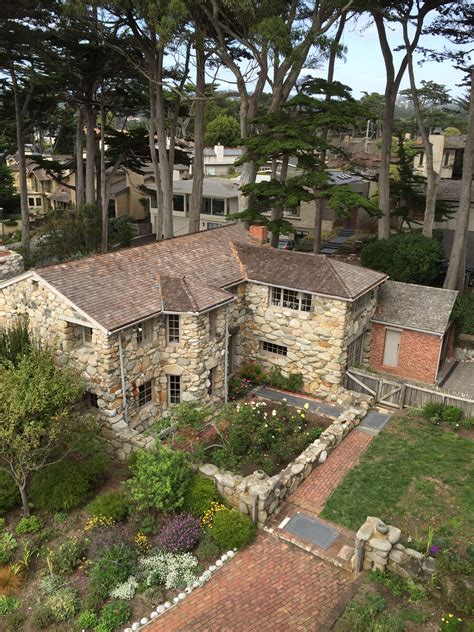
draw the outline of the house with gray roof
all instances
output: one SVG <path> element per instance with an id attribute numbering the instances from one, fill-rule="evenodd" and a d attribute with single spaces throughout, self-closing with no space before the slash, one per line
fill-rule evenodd
<path id="1" fill-rule="evenodd" d="M 387 281 L 380 289 L 376 311 L 371 319 L 370 366 L 374 369 L 399 376 L 435 384 L 446 359 L 452 355 L 454 329 L 452 319 L 452 312 L 458 292 L 456 291 L 391 281 Z"/>
<path id="2" fill-rule="evenodd" d="M 57 350 L 58 362 L 68 358 L 86 379 L 89 405 L 98 412 L 104 434 L 121 459 L 136 445 L 144 444 L 144 433 L 154 420 L 179 402 L 225 403 L 229 379 L 242 364 L 253 360 L 267 369 L 278 368 L 285 375 L 301 373 L 305 392 L 334 401 L 338 396 L 346 366 L 361 363 L 364 350 L 363 341 L 376 307 L 378 293 L 387 275 L 317 255 L 276 250 L 262 244 L 261 228 L 228 223 L 220 228 L 28 271 L 0 283 L 0 327 L 12 323 L 17 315 L 27 314 L 30 328 L 38 338 Z"/>

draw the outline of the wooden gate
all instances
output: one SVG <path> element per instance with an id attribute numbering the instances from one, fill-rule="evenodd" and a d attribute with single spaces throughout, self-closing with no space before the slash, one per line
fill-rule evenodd
<path id="1" fill-rule="evenodd" d="M 397 382 L 393 382 L 385 380 L 380 380 L 378 387 L 378 391 L 375 396 L 378 403 L 392 407 L 399 408 L 403 408 L 403 397 L 404 385 Z"/>

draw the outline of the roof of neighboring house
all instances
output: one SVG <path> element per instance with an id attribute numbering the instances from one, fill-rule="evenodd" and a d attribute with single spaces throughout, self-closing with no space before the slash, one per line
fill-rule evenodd
<path id="1" fill-rule="evenodd" d="M 457 291 L 392 281 L 387 281 L 380 289 L 378 304 L 373 320 L 405 328 L 425 331 L 436 334 L 443 334 L 449 324 L 452 310 L 458 293 Z"/>
<path id="2" fill-rule="evenodd" d="M 268 248 L 262 253 L 262 247 L 243 244 L 236 244 L 236 249 L 246 271 L 247 278 L 254 281 L 321 294 L 349 299 L 353 299 L 387 278 L 386 274 L 349 264 L 321 255 Z"/>
<path id="3" fill-rule="evenodd" d="M 233 294 L 224 288 L 248 280 L 350 300 L 386 280 L 386 275 L 318 255 L 278 250 L 257 244 L 242 224 L 231 224 L 224 227 L 109 253 L 84 258 L 35 270 L 32 274 L 47 283 L 105 330 L 115 331 L 162 312 L 201 312 L 233 300 Z"/>
<path id="4" fill-rule="evenodd" d="M 211 147 L 205 147 L 203 151 L 203 155 L 206 156 L 216 156 L 216 154 L 215 150 Z"/>
<path id="5" fill-rule="evenodd" d="M 224 148 L 224 156 L 241 156 L 242 154 L 242 149 L 237 147 L 231 147 L 229 148 Z"/>
<path id="6" fill-rule="evenodd" d="M 437 192 L 437 199 L 447 202 L 459 202 L 462 185 L 462 180 L 457 180 L 443 179 L 439 182 L 439 186 Z M 471 196 L 470 200 L 474 202 L 474 187 L 471 187 Z"/>
<path id="7" fill-rule="evenodd" d="M 454 135 L 450 136 L 444 136 L 444 149 L 463 149 L 465 148 L 467 136 L 465 135 Z M 424 145 L 420 139 L 412 145 L 418 149 L 424 150 Z"/>
<path id="8" fill-rule="evenodd" d="M 204 178 L 203 183 L 203 197 L 228 198 L 238 198 L 239 182 L 226 179 L 221 179 L 211 177 L 213 178 Z M 173 194 L 192 194 L 193 179 L 190 180 L 185 180 L 173 181 Z M 150 185 L 149 188 L 157 188 L 153 185 Z"/>
<path id="9" fill-rule="evenodd" d="M 52 194 L 48 194 L 48 198 L 59 202 L 69 203 L 72 201 L 71 192 L 69 188 L 62 186 L 58 186 Z"/>
<path id="10" fill-rule="evenodd" d="M 110 196 L 115 197 L 124 193 L 128 191 L 129 190 L 129 186 L 127 186 L 125 177 L 124 178 L 114 182 L 110 185 Z"/>

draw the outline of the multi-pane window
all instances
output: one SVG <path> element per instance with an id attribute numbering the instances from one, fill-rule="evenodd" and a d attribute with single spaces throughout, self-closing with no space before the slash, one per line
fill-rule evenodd
<path id="1" fill-rule="evenodd" d="M 269 342 L 265 341 L 262 342 L 262 347 L 263 351 L 264 351 L 278 355 L 285 356 L 287 356 L 287 347 Z"/>
<path id="2" fill-rule="evenodd" d="M 214 387 L 215 381 L 216 369 L 215 367 L 210 369 L 208 380 L 209 378 L 208 395 L 212 395 Z"/>
<path id="3" fill-rule="evenodd" d="M 168 343 L 175 343 L 179 342 L 180 338 L 180 319 L 179 315 L 173 314 L 169 314 L 167 317 L 167 339 Z"/>
<path id="4" fill-rule="evenodd" d="M 201 204 L 201 214 L 220 216 L 225 216 L 225 199 L 203 197 Z"/>
<path id="5" fill-rule="evenodd" d="M 181 377 L 176 375 L 168 375 L 168 394 L 169 404 L 176 404 L 180 403 L 181 399 Z"/>
<path id="6" fill-rule="evenodd" d="M 271 287 L 271 304 L 278 306 L 307 312 L 311 311 L 311 295 L 307 293 L 275 287 Z"/>
<path id="7" fill-rule="evenodd" d="M 152 381 L 147 381 L 138 387 L 138 403 L 139 407 L 141 407 L 152 401 L 152 393 L 153 395 L 152 386 Z"/>
<path id="8" fill-rule="evenodd" d="M 86 326 L 82 326 L 81 329 L 82 337 L 82 341 L 87 344 L 93 343 L 92 342 L 92 335 L 93 331 L 92 328 Z"/>
<path id="9" fill-rule="evenodd" d="M 217 329 L 217 310 L 214 310 L 209 312 L 209 336 L 211 339 L 215 338 Z"/>
<path id="10" fill-rule="evenodd" d="M 91 407 L 98 408 L 98 398 L 97 394 L 91 392 L 87 392 L 86 395 L 87 401 L 89 406 Z"/>
<path id="11" fill-rule="evenodd" d="M 148 320 L 137 324 L 135 328 L 136 332 L 137 344 L 147 343 L 152 340 L 153 328 L 152 321 Z"/>
<path id="12" fill-rule="evenodd" d="M 358 313 L 366 308 L 370 303 L 373 297 L 373 290 L 362 295 L 353 301 L 351 305 L 351 310 L 353 314 Z"/>
<path id="13" fill-rule="evenodd" d="M 354 341 L 348 345 L 347 350 L 347 367 L 356 366 L 360 365 L 362 361 L 363 341 L 363 334 L 360 334 Z"/>

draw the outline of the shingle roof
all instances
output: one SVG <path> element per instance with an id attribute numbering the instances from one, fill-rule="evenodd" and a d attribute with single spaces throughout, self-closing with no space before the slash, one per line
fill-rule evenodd
<path id="1" fill-rule="evenodd" d="M 163 311 L 174 312 L 200 312 L 232 300 L 233 295 L 224 288 L 248 279 L 265 283 L 348 299 L 352 299 L 385 279 L 386 275 L 318 255 L 278 250 L 256 244 L 242 224 L 231 224 L 220 228 L 153 243 L 38 269 L 35 273 L 108 331 L 114 331 Z"/>
<path id="2" fill-rule="evenodd" d="M 448 326 L 451 314 L 458 292 L 456 291 L 391 281 L 387 281 L 380 289 L 379 298 L 374 320 L 410 329 L 417 329 L 438 334 L 443 334 Z"/>
<path id="3" fill-rule="evenodd" d="M 274 285 L 348 299 L 353 299 L 365 291 L 387 278 L 385 274 L 349 264 L 321 255 L 268 248 L 263 253 L 261 247 L 236 243 L 237 254 L 245 267 L 247 279 Z"/>
<path id="4" fill-rule="evenodd" d="M 461 188 L 462 186 L 462 181 L 458 180 L 442 179 L 439 184 L 437 192 L 437 198 L 441 201 L 458 203 L 460 199 Z M 474 187 L 471 187 L 471 202 L 474 201 Z"/>
<path id="5" fill-rule="evenodd" d="M 215 178 L 211 177 L 212 178 L 204 178 L 203 183 L 203 191 L 202 195 L 205 197 L 232 198 L 238 197 L 239 183 L 232 180 Z M 181 180 L 173 182 L 173 194 L 192 194 L 193 179 L 189 180 Z M 155 188 L 154 186 L 149 188 Z"/>

